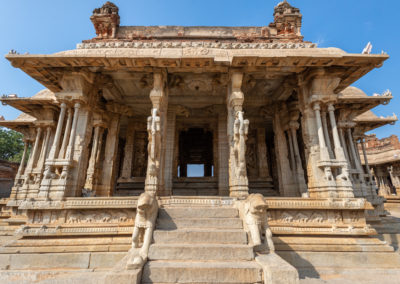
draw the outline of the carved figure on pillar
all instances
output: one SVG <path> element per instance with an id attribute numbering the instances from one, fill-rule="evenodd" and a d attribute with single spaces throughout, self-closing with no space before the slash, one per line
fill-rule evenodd
<path id="1" fill-rule="evenodd" d="M 231 79 L 232 83 L 228 94 L 228 100 L 227 104 L 228 110 L 228 133 L 230 141 L 229 176 L 230 196 L 235 197 L 246 197 L 248 194 L 248 181 L 246 169 L 246 141 L 248 133 L 249 121 L 244 119 L 242 108 L 244 97 L 241 87 L 243 77 L 243 73 L 233 73 Z"/>
<path id="2" fill-rule="evenodd" d="M 145 185 L 145 191 L 150 192 L 154 194 L 157 192 L 158 188 L 160 165 L 160 151 L 161 135 L 161 131 L 160 116 L 158 116 L 158 109 L 153 107 L 152 111 L 152 115 L 148 119 L 147 123 L 148 139 L 148 158 L 147 171 Z"/>

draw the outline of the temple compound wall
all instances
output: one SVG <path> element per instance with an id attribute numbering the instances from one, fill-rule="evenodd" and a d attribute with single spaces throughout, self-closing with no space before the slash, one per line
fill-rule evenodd
<path id="1" fill-rule="evenodd" d="M 392 252 L 393 248 L 371 236 L 378 234 L 371 224 L 386 214 L 383 208 L 384 198 L 377 194 L 377 184 L 367 163 L 363 164 L 357 141 L 364 139 L 366 131 L 397 120 L 396 116 L 384 118 L 370 117 L 370 109 L 392 100 L 391 92 L 370 96 L 350 85 L 375 68 L 381 67 L 388 56 L 384 54 L 349 54 L 337 48 L 318 48 L 315 44 L 302 40 L 300 11 L 284 1 L 275 6 L 273 23 L 264 27 L 243 27 L 121 26 L 117 7 L 109 1 L 90 16 L 97 36 L 78 44 L 76 49 L 48 55 L 19 54 L 13 50 L 6 57 L 11 63 L 45 86 L 44 90 L 29 98 L 3 97 L 1 101 L 24 112 L 14 121 L 0 121 L 0 125 L 14 129 L 24 134 L 25 147 L 23 161 L 17 173 L 10 197 L 2 210 L 8 212 L 10 224 L 19 224 L 16 234 L 20 239 L 4 247 L 2 253 L 12 253 L 42 240 L 53 238 L 112 238 L 110 247 L 98 246 L 83 249 L 78 242 L 72 244 L 76 250 L 114 250 L 128 255 L 121 267 L 142 272 L 145 280 L 156 276 L 158 260 L 174 259 L 173 251 L 163 254 L 163 249 L 181 245 L 160 237 L 163 229 L 174 229 L 179 233 L 180 226 L 226 226 L 243 230 L 250 236 L 244 243 L 252 246 L 248 259 L 263 268 L 264 277 L 277 277 L 276 270 L 288 269 L 280 275 L 291 275 L 296 279 L 297 271 L 276 255 L 275 251 L 296 267 L 297 258 L 289 255 L 293 250 L 318 252 L 333 251 L 344 243 L 349 252 L 370 251 L 365 246 L 380 253 Z M 205 256 L 201 253 L 195 256 L 188 252 L 178 257 L 195 260 Z M 190 174 L 194 164 L 203 170 L 195 178 Z M 125 241 L 133 233 L 133 243 Z M 124 236 L 123 245 L 115 245 Z M 39 252 L 36 247 L 25 250 Z"/>

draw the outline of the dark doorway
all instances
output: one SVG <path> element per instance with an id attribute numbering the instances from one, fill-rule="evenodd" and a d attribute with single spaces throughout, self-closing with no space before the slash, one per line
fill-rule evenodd
<path id="1" fill-rule="evenodd" d="M 205 177 L 213 177 L 213 167 L 214 163 L 213 158 L 213 135 L 211 131 L 204 130 L 203 128 L 190 128 L 185 131 L 181 131 L 179 134 L 179 158 L 178 173 L 179 177 L 188 177 L 188 166 L 195 165 L 201 166 L 195 168 L 199 169 L 203 168 L 203 174 L 197 172 L 190 176 Z"/>

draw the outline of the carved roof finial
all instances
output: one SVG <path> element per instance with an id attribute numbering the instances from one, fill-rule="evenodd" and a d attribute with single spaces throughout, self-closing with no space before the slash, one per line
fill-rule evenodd
<path id="1" fill-rule="evenodd" d="M 93 14 L 90 18 L 95 28 L 98 39 L 116 38 L 118 29 L 120 22 L 120 18 L 118 13 L 119 9 L 116 5 L 108 1 L 101 7 L 93 10 Z"/>
<path id="2" fill-rule="evenodd" d="M 302 16 L 300 12 L 300 9 L 292 6 L 285 0 L 277 5 L 274 9 L 274 25 L 276 26 L 278 35 L 287 36 L 296 36 L 301 37 L 301 31 L 300 33 Z"/>

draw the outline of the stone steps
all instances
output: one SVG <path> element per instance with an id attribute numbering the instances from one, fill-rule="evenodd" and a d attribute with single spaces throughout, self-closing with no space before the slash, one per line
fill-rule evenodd
<path id="1" fill-rule="evenodd" d="M 160 230 L 156 230 L 153 235 L 153 237 L 156 243 L 162 243 L 167 244 L 176 243 L 178 239 L 182 244 L 191 243 L 195 244 L 200 243 L 206 243 L 235 244 L 247 244 L 247 234 L 243 230 L 227 229 L 214 230 L 206 229 L 199 229 L 193 228 L 191 229 L 184 229 L 168 231 Z"/>
<path id="2" fill-rule="evenodd" d="M 159 218 L 156 225 L 157 229 L 168 230 L 180 229 L 191 228 L 204 228 L 225 229 L 242 229 L 243 227 L 242 221 L 238 218 L 183 218 L 175 219 L 163 218 Z"/>
<path id="3" fill-rule="evenodd" d="M 159 209 L 159 216 L 153 236 L 155 243 L 150 246 L 149 253 L 149 260 L 144 267 L 142 277 L 142 283 L 263 283 L 263 272 L 261 267 L 254 259 L 253 247 L 248 244 L 247 234 L 243 229 L 243 224 L 236 208 L 228 207 L 210 206 L 186 207 L 178 206 Z"/>
<path id="4" fill-rule="evenodd" d="M 228 208 L 206 207 L 185 208 L 179 207 L 169 207 L 160 209 L 158 214 L 159 218 L 238 218 L 238 210 L 234 208 Z"/>
<path id="5" fill-rule="evenodd" d="M 149 252 L 149 260 L 189 260 L 193 261 L 198 260 L 208 260 L 229 261 L 242 260 L 249 261 L 255 258 L 254 257 L 253 248 L 248 245 L 226 244 L 209 244 L 205 243 L 201 244 L 156 244 L 151 245 Z"/>
<path id="6" fill-rule="evenodd" d="M 218 183 L 213 180 L 197 178 L 184 178 L 179 180 L 179 179 L 174 181 L 172 190 L 174 195 L 179 196 L 214 196 L 218 195 Z"/>
<path id="7" fill-rule="evenodd" d="M 262 269 L 255 261 L 212 261 L 208 262 L 204 261 L 199 262 L 193 261 L 177 261 L 151 261 L 146 264 L 143 270 L 142 279 L 142 283 L 263 283 Z"/>

